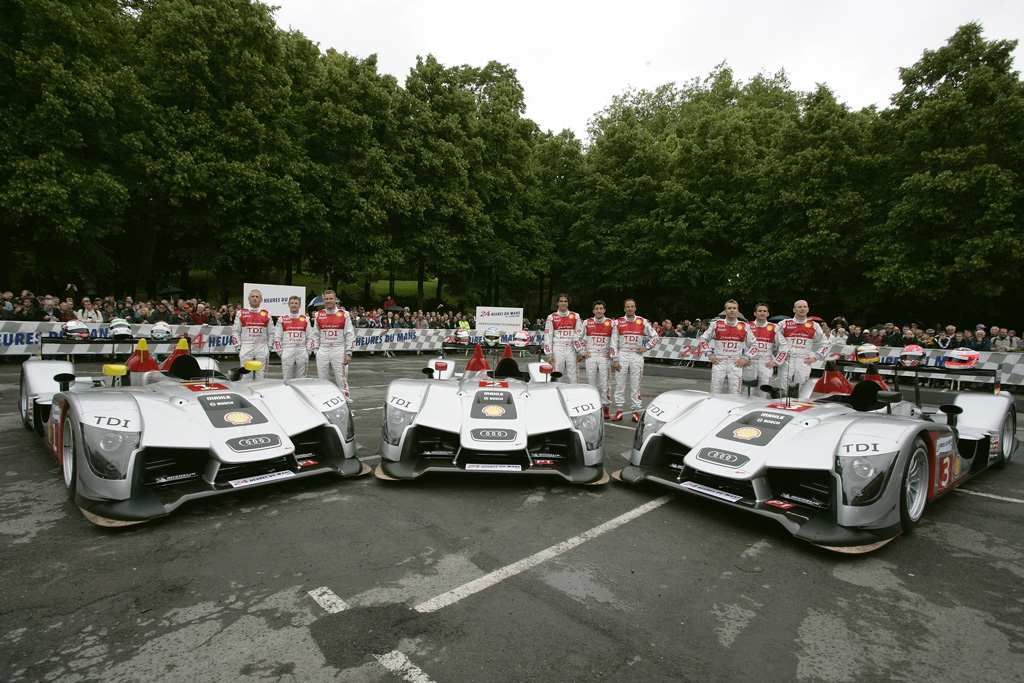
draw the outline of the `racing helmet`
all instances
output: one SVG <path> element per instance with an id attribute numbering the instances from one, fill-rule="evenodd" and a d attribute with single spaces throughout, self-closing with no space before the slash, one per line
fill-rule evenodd
<path id="1" fill-rule="evenodd" d="M 925 350 L 919 345 L 914 344 L 904 347 L 900 354 L 899 361 L 903 367 L 915 367 L 920 365 L 924 362 L 925 356 Z"/>
<path id="2" fill-rule="evenodd" d="M 873 344 L 862 344 L 856 348 L 855 354 L 858 362 L 862 364 L 869 364 L 878 363 L 880 355 L 877 346 Z"/>
<path id="3" fill-rule="evenodd" d="M 70 320 L 62 325 L 61 329 L 62 337 L 66 339 L 75 340 L 88 340 L 90 335 L 88 328 L 84 322 L 77 320 Z"/>
<path id="4" fill-rule="evenodd" d="M 132 331 L 129 322 L 122 318 L 113 318 L 109 324 L 109 336 L 114 339 L 119 340 L 132 339 Z"/>
<path id="5" fill-rule="evenodd" d="M 976 351 L 966 348 L 959 348 L 954 350 L 946 357 L 944 366 L 951 368 L 970 368 L 975 366 L 980 358 L 980 354 Z"/>
<path id="6" fill-rule="evenodd" d="M 154 340 L 166 340 L 170 339 L 172 331 L 170 325 L 164 321 L 159 321 L 154 324 L 149 337 Z"/>
<path id="7" fill-rule="evenodd" d="M 528 346 L 530 341 L 530 334 L 525 330 L 520 330 L 515 333 L 512 341 L 512 345 L 517 348 L 524 348 Z"/>
<path id="8" fill-rule="evenodd" d="M 456 333 L 455 338 L 456 342 L 463 344 L 469 344 L 471 336 L 468 330 L 464 329 L 459 329 Z"/>
<path id="9" fill-rule="evenodd" d="M 499 343 L 501 338 L 500 331 L 495 327 L 488 327 L 484 333 L 484 341 L 489 346 L 495 346 Z"/>

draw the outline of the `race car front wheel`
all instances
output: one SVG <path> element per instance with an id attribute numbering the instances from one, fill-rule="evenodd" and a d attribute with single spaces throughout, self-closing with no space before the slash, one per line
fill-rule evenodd
<path id="1" fill-rule="evenodd" d="M 22 422 L 26 429 L 34 429 L 32 417 L 29 413 L 29 397 L 24 374 L 24 371 L 21 376 L 20 389 L 19 409 Z"/>
<path id="2" fill-rule="evenodd" d="M 63 476 L 64 482 L 70 496 L 74 498 L 76 488 L 78 437 L 74 422 L 69 414 L 64 420 L 61 432 L 61 455 Z"/>
<path id="3" fill-rule="evenodd" d="M 901 525 L 904 533 L 910 533 L 922 516 L 927 499 L 929 479 L 928 452 L 924 442 L 919 438 L 914 441 L 912 452 L 905 464 L 902 480 L 900 500 Z"/>
<path id="4" fill-rule="evenodd" d="M 1015 408 L 1011 406 L 1004 420 L 1000 434 L 1001 436 L 1000 448 L 1001 450 L 1000 457 L 995 466 L 1001 469 L 1006 467 L 1012 455 L 1015 443 L 1016 425 L 1016 419 Z"/>

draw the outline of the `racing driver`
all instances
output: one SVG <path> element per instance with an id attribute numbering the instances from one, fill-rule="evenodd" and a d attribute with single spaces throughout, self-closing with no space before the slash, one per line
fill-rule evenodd
<path id="1" fill-rule="evenodd" d="M 751 354 L 751 373 L 750 378 L 756 377 L 758 384 L 758 395 L 768 398 L 760 388 L 771 383 L 774 366 L 769 365 L 774 355 L 775 334 L 776 324 L 768 322 L 769 310 L 768 304 L 758 303 L 755 309 L 755 319 L 754 324 L 750 326 L 755 340 L 756 348 L 756 354 Z"/>
<path id="2" fill-rule="evenodd" d="M 710 390 L 712 394 L 742 394 L 743 368 L 750 365 L 749 350 L 756 345 L 751 325 L 738 320 L 738 303 L 731 298 L 725 304 L 726 319 L 713 321 L 701 338 L 700 348 L 702 353 L 709 353 L 708 358 L 712 364 L 711 386 Z"/>
<path id="3" fill-rule="evenodd" d="M 773 361 L 767 365 L 779 367 L 779 387 L 784 395 L 799 396 L 801 386 L 809 380 L 813 362 L 823 359 L 822 351 L 827 342 L 827 338 L 816 323 L 808 319 L 809 305 L 805 300 L 797 300 L 794 305 L 794 317 L 780 322 L 776 327 L 776 342 L 778 353 Z"/>
<path id="4" fill-rule="evenodd" d="M 275 350 L 279 355 L 281 359 L 284 380 L 306 377 L 310 350 L 313 338 L 309 320 L 306 315 L 300 313 L 301 307 L 301 298 L 293 295 L 288 300 L 289 313 L 279 317 L 277 321 L 275 339 Z"/>
<path id="5" fill-rule="evenodd" d="M 601 395 L 603 410 L 603 417 L 607 420 L 610 416 L 610 345 L 613 326 L 611 320 L 605 317 L 606 305 L 602 300 L 594 301 L 593 308 L 594 317 L 584 321 L 584 350 L 581 355 L 585 360 L 587 383 L 595 387 Z"/>
<path id="6" fill-rule="evenodd" d="M 545 324 L 544 353 L 547 357 L 547 361 L 571 383 L 579 383 L 577 360 L 582 350 L 583 325 L 580 317 L 568 309 L 569 299 L 566 294 L 559 294 L 557 298 L 557 310 L 548 316 Z"/>
<path id="7" fill-rule="evenodd" d="M 240 311 L 236 316 L 233 326 L 233 344 L 239 345 L 239 360 L 242 365 L 249 360 L 261 361 L 264 366 L 253 374 L 255 380 L 265 379 L 267 375 L 270 350 L 270 326 L 272 319 L 268 311 L 260 307 L 263 300 L 261 292 L 254 288 L 248 295 L 249 307 Z"/>
<path id="8" fill-rule="evenodd" d="M 347 382 L 347 366 L 351 361 L 355 343 L 355 334 L 353 325 L 345 310 L 339 308 L 336 293 L 329 289 L 324 291 L 322 296 L 325 308 L 314 314 L 313 347 L 317 355 L 317 372 L 320 379 L 329 379 L 333 367 L 335 384 L 349 397 L 349 390 Z"/>
<path id="9" fill-rule="evenodd" d="M 611 341 L 611 355 L 614 370 L 619 373 L 616 377 L 615 388 L 615 402 L 617 410 L 611 421 L 620 421 L 625 400 L 625 390 L 627 378 L 630 386 L 632 418 L 635 423 L 640 421 L 641 399 L 640 388 L 644 365 L 643 354 L 656 346 L 659 336 L 648 320 L 636 315 L 636 301 L 630 298 L 624 301 L 624 316 L 617 319 L 613 325 Z M 650 338 L 649 346 L 644 345 L 645 338 Z"/>

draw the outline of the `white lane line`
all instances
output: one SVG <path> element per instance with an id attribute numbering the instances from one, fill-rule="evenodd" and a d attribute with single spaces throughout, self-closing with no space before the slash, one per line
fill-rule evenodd
<path id="1" fill-rule="evenodd" d="M 345 610 L 350 606 L 327 587 L 321 587 L 307 592 L 327 613 L 337 613 Z"/>
<path id="2" fill-rule="evenodd" d="M 490 587 L 504 580 L 564 553 L 588 541 L 629 522 L 673 500 L 677 494 L 669 494 L 636 508 L 576 536 L 514 563 L 501 568 L 429 600 L 414 607 L 416 611 L 423 613 L 433 612 L 457 602 L 464 598 Z"/>
<path id="3" fill-rule="evenodd" d="M 1013 503 L 1024 504 L 1024 500 L 980 492 L 961 488 L 953 489 L 957 492 L 989 498 Z"/>
<path id="4" fill-rule="evenodd" d="M 384 406 L 378 406 L 370 408 L 353 409 L 353 412 L 359 412 L 375 410 L 382 410 Z"/>
<path id="5" fill-rule="evenodd" d="M 608 427 L 613 427 L 627 429 L 635 432 L 635 425 L 623 425 L 612 423 L 606 423 L 605 426 Z"/>
<path id="6" fill-rule="evenodd" d="M 410 683 L 433 683 L 432 679 L 428 676 L 417 666 L 410 661 L 407 656 L 396 650 L 393 650 L 385 655 L 373 655 L 381 665 L 390 672 L 401 677 L 404 680 Z"/>

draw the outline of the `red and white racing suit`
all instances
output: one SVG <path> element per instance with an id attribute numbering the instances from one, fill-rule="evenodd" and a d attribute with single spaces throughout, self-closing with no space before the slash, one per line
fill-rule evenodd
<path id="1" fill-rule="evenodd" d="M 801 386 L 809 380 L 812 366 L 806 362 L 809 357 L 819 360 L 823 357 L 821 351 L 827 343 L 827 338 L 816 323 L 806 319 L 801 320 L 789 319 L 780 322 L 777 326 L 775 340 L 779 350 L 774 361 L 779 365 L 779 387 L 784 395 L 799 396 Z"/>
<path id="2" fill-rule="evenodd" d="M 348 396 L 346 356 L 352 356 L 355 344 L 355 335 L 354 328 L 347 313 L 343 309 L 325 310 L 316 311 L 314 317 L 315 327 L 313 331 L 313 347 L 317 353 L 317 374 L 320 379 L 330 379 L 330 372 L 333 367 L 335 384 Z"/>
<path id="3" fill-rule="evenodd" d="M 718 362 L 712 365 L 711 386 L 709 391 L 713 394 L 742 394 L 743 368 L 736 364 L 742 359 L 749 359 L 749 350 L 755 346 L 755 340 L 751 329 L 752 325 L 738 320 L 731 323 L 726 320 L 717 320 L 712 323 L 701 337 L 701 352 L 715 355 Z"/>
<path id="4" fill-rule="evenodd" d="M 267 375 L 271 340 L 270 327 L 272 319 L 268 311 L 260 309 L 242 309 L 236 316 L 233 325 L 233 343 L 239 344 L 239 360 L 241 365 L 250 360 L 261 361 L 263 365 L 262 369 L 252 374 L 255 379 L 264 379 Z"/>
<path id="5" fill-rule="evenodd" d="M 610 404 L 610 374 L 611 368 L 610 351 L 613 322 L 610 318 L 590 318 L 584 322 L 584 351 L 590 355 L 585 361 L 587 383 L 595 387 L 601 395 L 602 405 L 607 408 Z"/>
<path id="6" fill-rule="evenodd" d="M 304 315 L 293 316 L 286 314 L 278 318 L 275 337 L 275 350 L 281 358 L 284 380 L 300 377 L 306 377 L 310 350 L 312 345 L 313 337 L 309 319 Z"/>
<path id="7" fill-rule="evenodd" d="M 755 323 L 750 325 L 755 340 L 756 354 L 751 355 L 751 365 L 748 371 L 748 378 L 752 379 L 756 377 L 758 384 L 758 390 L 756 395 L 767 397 L 760 387 L 771 383 L 774 369 L 766 366 L 774 357 L 774 349 L 776 330 L 776 324 L 767 322 L 762 326 Z"/>
<path id="8" fill-rule="evenodd" d="M 554 357 L 554 370 L 561 373 L 569 383 L 578 383 L 578 357 L 582 350 L 582 343 L 583 327 L 581 318 L 575 312 L 569 311 L 564 315 L 557 311 L 548 316 L 545 324 L 544 349 L 544 355 Z"/>
<path id="9" fill-rule="evenodd" d="M 625 402 L 625 391 L 627 378 L 630 386 L 631 408 L 633 412 L 639 412 L 642 407 L 640 389 L 644 363 L 643 355 L 637 351 L 645 346 L 645 338 L 650 338 L 648 349 L 654 349 L 660 337 L 648 321 L 638 315 L 631 319 L 624 317 L 618 318 L 613 325 L 611 344 L 612 361 L 620 363 L 621 369 L 616 378 L 615 387 L 615 403 L 617 410 L 621 410 Z"/>

